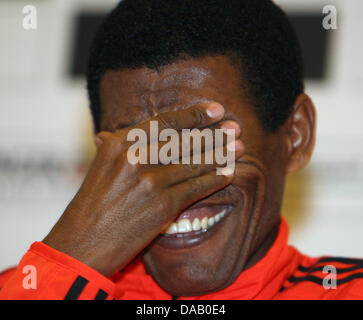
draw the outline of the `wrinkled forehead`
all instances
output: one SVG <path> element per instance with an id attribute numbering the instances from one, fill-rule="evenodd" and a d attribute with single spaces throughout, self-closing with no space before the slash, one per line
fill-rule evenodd
<path id="1" fill-rule="evenodd" d="M 119 121 L 127 122 L 126 118 L 133 123 L 145 120 L 159 113 L 188 107 L 199 102 L 216 101 L 226 105 L 229 100 L 240 96 L 241 90 L 239 71 L 230 63 L 228 58 L 221 56 L 216 57 L 193 58 L 179 61 L 162 67 L 158 70 L 151 69 L 146 67 L 135 69 L 125 69 L 118 71 L 107 71 L 102 80 L 100 90 L 102 117 L 101 125 L 108 125 L 112 122 L 119 127 L 115 122 Z"/>

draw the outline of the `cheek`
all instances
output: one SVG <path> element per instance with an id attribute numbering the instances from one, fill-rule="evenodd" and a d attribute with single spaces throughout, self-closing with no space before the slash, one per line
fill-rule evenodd
<path id="1" fill-rule="evenodd" d="M 266 202 L 269 203 L 269 211 L 265 214 L 273 215 L 280 214 L 283 196 L 285 181 L 285 157 L 282 143 L 278 141 L 274 143 L 271 143 L 271 147 L 266 155 L 264 162 L 267 170 L 266 197 Z"/>
<path id="2" fill-rule="evenodd" d="M 266 148 L 265 158 L 264 161 L 270 175 L 276 179 L 280 178 L 284 176 L 286 161 L 285 150 L 283 146 L 284 146 L 281 140 L 279 139 L 270 139 L 269 145 Z"/>

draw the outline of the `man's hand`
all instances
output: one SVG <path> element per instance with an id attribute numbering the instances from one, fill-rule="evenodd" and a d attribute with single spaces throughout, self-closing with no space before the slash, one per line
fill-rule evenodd
<path id="1" fill-rule="evenodd" d="M 190 164 L 149 165 L 131 164 L 127 158 L 127 151 L 131 143 L 127 141 L 127 133 L 134 128 L 140 128 L 149 134 L 150 120 L 158 121 L 160 131 L 166 128 L 171 128 L 177 130 L 207 127 L 236 129 L 236 140 L 241 132 L 238 125 L 231 121 L 217 123 L 223 118 L 224 110 L 222 106 L 216 103 L 196 105 L 188 109 L 164 113 L 157 116 L 134 127 L 119 130 L 114 133 L 106 132 L 99 133 L 96 138 L 98 151 L 94 161 L 80 189 L 59 220 L 45 239 L 44 243 L 81 261 L 107 276 L 124 267 L 177 217 L 186 207 L 231 183 L 234 174 L 216 175 L 216 164 Z M 243 149 L 241 140 L 234 141 L 236 159 L 242 155 Z M 225 143 L 222 148 L 226 148 Z"/>

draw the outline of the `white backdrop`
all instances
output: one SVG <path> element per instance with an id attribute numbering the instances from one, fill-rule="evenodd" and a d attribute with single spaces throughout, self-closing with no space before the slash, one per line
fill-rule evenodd
<path id="1" fill-rule="evenodd" d="M 90 117 L 87 107 L 85 84 L 82 80 L 72 80 L 67 76 L 73 32 L 75 13 L 80 9 L 94 10 L 111 8 L 117 1 L 44 0 L 40 1 L 2 0 L 0 4 L 0 37 L 2 45 L 0 54 L 0 269 L 15 265 L 33 241 L 42 240 L 74 195 L 82 179 L 85 160 L 93 152 L 90 148 L 92 131 Z M 312 255 L 329 254 L 348 256 L 363 256 L 363 125 L 363 44 L 362 40 L 363 28 L 363 1 L 357 0 L 317 1 L 297 0 L 279 0 L 278 3 L 288 10 L 321 10 L 325 4 L 335 4 L 338 11 L 338 29 L 333 32 L 333 40 L 330 48 L 329 77 L 324 83 L 307 82 L 307 91 L 315 102 L 318 112 L 318 133 L 316 151 L 310 165 L 302 172 L 289 177 L 283 211 L 291 226 L 290 242 L 303 251 Z M 38 11 L 38 30 L 24 30 L 22 26 L 22 7 L 29 4 L 35 5 Z"/>

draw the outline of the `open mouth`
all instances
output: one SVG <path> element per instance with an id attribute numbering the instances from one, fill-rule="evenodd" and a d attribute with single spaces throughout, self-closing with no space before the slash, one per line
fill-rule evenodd
<path id="1" fill-rule="evenodd" d="M 216 205 L 213 206 L 191 209 L 184 211 L 179 217 L 164 230 L 163 235 L 169 237 L 184 237 L 199 234 L 207 231 L 215 225 L 219 223 L 231 210 L 233 206 L 223 205 Z"/>
<path id="2" fill-rule="evenodd" d="M 183 249 L 197 246 L 211 237 L 217 232 L 234 208 L 234 205 L 228 204 L 220 204 L 216 205 L 206 205 L 195 208 L 191 208 L 183 212 L 174 222 L 170 224 L 158 238 L 155 242 L 160 246 L 169 249 Z"/>

